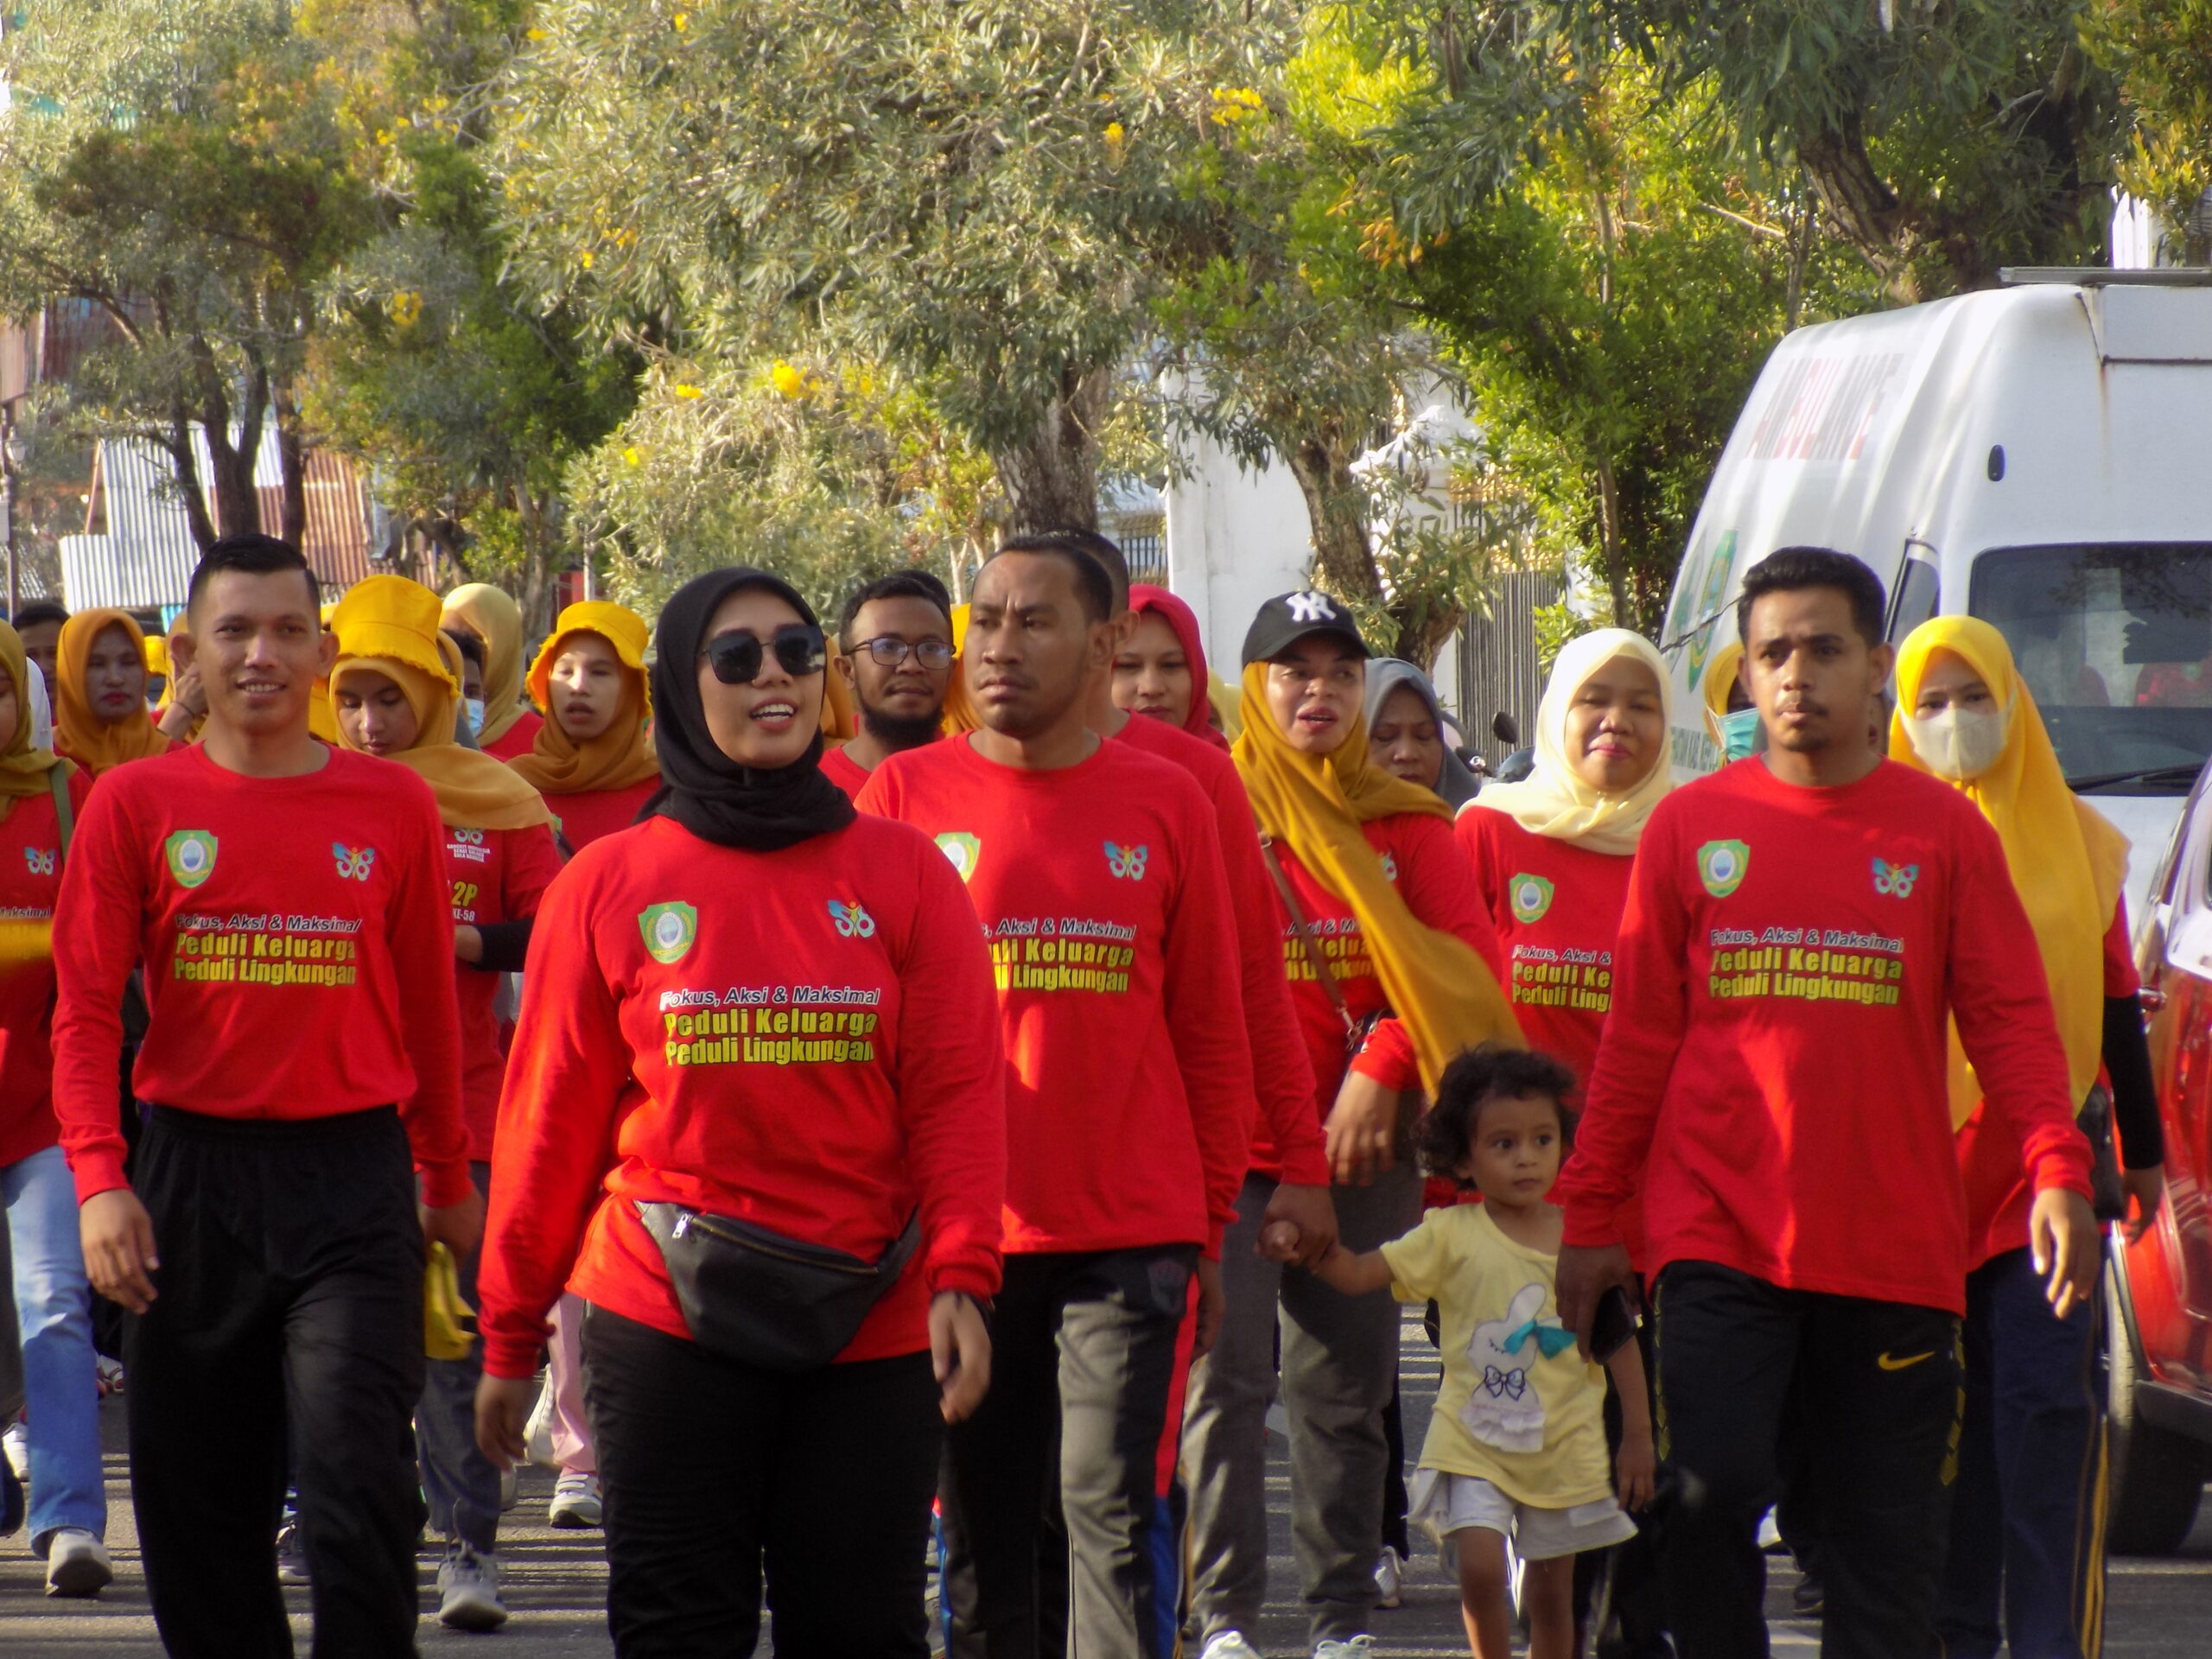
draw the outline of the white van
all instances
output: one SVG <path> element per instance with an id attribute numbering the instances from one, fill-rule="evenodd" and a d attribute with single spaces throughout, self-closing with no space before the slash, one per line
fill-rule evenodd
<path id="1" fill-rule="evenodd" d="M 1836 548 L 1865 560 L 1885 582 L 1892 641 L 1935 613 L 1972 613 L 2003 631 L 2041 708 L 2069 780 L 2133 842 L 2126 892 L 2130 918 L 2144 916 L 2144 891 L 2212 742 L 2212 285 L 2203 271 L 2008 271 L 2012 286 L 1801 329 L 1783 339 L 1762 372 L 1724 452 L 1695 524 L 1661 636 L 1674 671 L 1673 764 L 1681 778 L 1713 770 L 1721 756 L 1705 723 L 1707 664 L 1736 638 L 1732 601 L 1745 570 L 1776 549 L 1797 543 Z"/>

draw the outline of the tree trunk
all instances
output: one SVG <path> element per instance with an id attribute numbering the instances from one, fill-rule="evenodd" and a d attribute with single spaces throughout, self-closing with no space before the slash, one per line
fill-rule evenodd
<path id="1" fill-rule="evenodd" d="M 512 493 L 521 525 L 524 559 L 518 597 L 526 640 L 550 633 L 556 619 L 557 588 L 555 568 L 556 546 L 549 528 L 550 501 L 533 497 L 526 486 L 518 485 Z"/>
<path id="2" fill-rule="evenodd" d="M 1453 606 L 1441 609 L 1431 609 L 1417 616 L 1403 614 L 1395 607 L 1391 613 L 1399 628 L 1392 654 L 1419 667 L 1425 675 L 1432 675 L 1437 655 L 1457 631 L 1465 614 L 1464 607 Z"/>
<path id="3" fill-rule="evenodd" d="M 1335 434 L 1310 434 L 1288 448 L 1285 456 L 1307 507 L 1315 578 L 1321 587 L 1344 598 L 1375 602 L 1382 598 L 1380 579 L 1374 563 L 1366 521 L 1366 500 L 1351 471 L 1349 447 Z"/>
<path id="4" fill-rule="evenodd" d="M 307 505 L 305 490 L 307 447 L 301 429 L 296 405 L 289 388 L 279 386 L 274 395 L 274 410 L 277 423 L 276 435 L 279 455 L 282 507 L 280 537 L 303 552 L 307 527 Z"/>
<path id="5" fill-rule="evenodd" d="M 156 440 L 168 454 L 179 486 L 181 499 L 189 529 L 198 548 L 204 554 L 219 537 L 200 479 L 195 452 L 191 442 L 192 423 L 188 411 L 180 406 L 173 413 L 167 438 Z"/>
<path id="6" fill-rule="evenodd" d="M 1098 438 L 1110 399 L 1110 370 L 1102 367 L 1065 372 L 1063 391 L 1023 442 L 992 450 L 993 461 L 1009 503 L 1008 530 L 1014 534 L 1070 528 L 1096 530 L 1097 524 Z"/>
<path id="7" fill-rule="evenodd" d="M 1630 594 L 1618 480 L 1611 461 L 1600 457 L 1593 466 L 1598 491 L 1598 521 L 1604 570 L 1613 607 L 1613 626 L 1635 630 L 1640 626 Z"/>

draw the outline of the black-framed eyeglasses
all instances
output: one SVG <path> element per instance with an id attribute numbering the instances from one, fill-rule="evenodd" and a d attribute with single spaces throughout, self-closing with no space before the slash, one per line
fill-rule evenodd
<path id="1" fill-rule="evenodd" d="M 877 664 L 895 669 L 912 656 L 925 671 L 938 672 L 949 669 L 955 653 L 950 644 L 933 638 L 913 645 L 893 636 L 880 636 L 866 641 L 857 642 L 851 648 L 854 652 L 865 651 Z"/>
<path id="2" fill-rule="evenodd" d="M 826 639 L 821 627 L 798 622 L 779 626 L 766 643 L 753 633 L 740 631 L 723 633 L 709 641 L 700 653 L 719 682 L 727 684 L 748 684 L 758 679 L 771 650 L 782 668 L 794 677 L 822 673 L 827 662 Z"/>

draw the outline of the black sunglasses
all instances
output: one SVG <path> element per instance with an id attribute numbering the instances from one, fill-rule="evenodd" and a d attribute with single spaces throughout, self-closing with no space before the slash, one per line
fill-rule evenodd
<path id="1" fill-rule="evenodd" d="M 779 626 L 767 643 L 748 632 L 730 632 L 715 637 L 700 652 L 719 682 L 727 684 L 748 684 L 757 680 L 771 649 L 780 666 L 793 677 L 821 673 L 826 664 L 826 641 L 823 630 L 816 626 L 799 623 Z"/>

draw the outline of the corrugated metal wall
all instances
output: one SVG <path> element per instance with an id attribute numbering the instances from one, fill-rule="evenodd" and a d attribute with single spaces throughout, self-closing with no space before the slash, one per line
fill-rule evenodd
<path id="1" fill-rule="evenodd" d="M 1544 683 L 1536 648 L 1534 614 L 1538 607 L 1559 603 L 1565 586 L 1557 572 L 1514 571 L 1498 575 L 1492 583 L 1491 613 L 1486 617 L 1471 615 L 1462 626 L 1459 664 L 1460 704 L 1466 719 L 1468 739 L 1479 752 L 1496 760 L 1509 751 L 1490 734 L 1491 719 L 1500 710 L 1510 714 L 1520 728 L 1523 745 L 1533 741 L 1534 720 Z"/>

